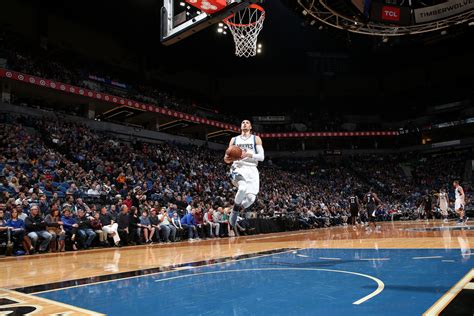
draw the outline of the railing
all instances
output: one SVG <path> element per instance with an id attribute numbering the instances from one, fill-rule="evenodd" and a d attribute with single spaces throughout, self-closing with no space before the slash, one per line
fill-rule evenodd
<path id="1" fill-rule="evenodd" d="M 114 106 L 128 107 L 172 117 L 178 119 L 210 126 L 238 133 L 240 128 L 234 125 L 204 118 L 189 114 L 125 98 L 72 85 L 9 70 L 4 68 L 0 68 L 0 78 L 11 80 L 50 89 L 58 90 L 60 92 L 83 97 L 96 101 L 108 103 Z M 400 135 L 398 131 L 358 131 L 350 132 L 342 131 L 340 132 L 292 132 L 270 133 L 260 133 L 259 136 L 266 138 L 299 138 L 334 137 L 391 137 Z"/>

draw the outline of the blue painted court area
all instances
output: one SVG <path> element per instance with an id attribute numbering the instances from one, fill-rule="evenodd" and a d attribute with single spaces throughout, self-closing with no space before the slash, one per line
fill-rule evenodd
<path id="1" fill-rule="evenodd" d="M 111 315 L 352 315 L 420 315 L 457 282 L 474 266 L 474 261 L 470 251 L 435 249 L 304 249 L 261 257 L 189 269 L 58 290 L 36 294 L 42 297 Z"/>

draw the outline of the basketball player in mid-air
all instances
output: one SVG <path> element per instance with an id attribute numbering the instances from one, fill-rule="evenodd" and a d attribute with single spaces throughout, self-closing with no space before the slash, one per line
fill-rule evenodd
<path id="1" fill-rule="evenodd" d="M 239 147 L 243 150 L 240 159 L 234 161 L 227 155 L 223 156 L 226 163 L 232 163 L 230 176 L 231 175 L 232 184 L 238 189 L 234 199 L 234 205 L 229 218 L 230 225 L 235 228 L 237 222 L 237 218 L 241 210 L 245 210 L 253 204 L 259 191 L 259 173 L 257 168 L 258 162 L 264 160 L 264 150 L 262 145 L 262 141 L 260 137 L 252 134 L 252 126 L 250 120 L 243 120 L 241 124 L 241 135 L 232 138 L 229 143 L 229 148 L 232 144 Z"/>
<path id="2" fill-rule="evenodd" d="M 453 185 L 455 189 L 455 211 L 459 216 L 458 224 L 466 224 L 468 220 L 468 217 L 466 217 L 464 208 L 465 206 L 465 196 L 463 188 L 460 186 L 459 181 L 455 181 L 454 180 Z"/>

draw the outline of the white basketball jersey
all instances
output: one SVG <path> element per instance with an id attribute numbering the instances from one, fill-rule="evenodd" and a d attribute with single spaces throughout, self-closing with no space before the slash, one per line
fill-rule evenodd
<path id="1" fill-rule="evenodd" d="M 459 187 L 455 189 L 455 196 L 456 200 L 461 201 L 465 200 L 464 199 L 461 194 L 460 191 L 461 187 Z"/>
<path id="2" fill-rule="evenodd" d="M 254 135 L 250 135 L 250 136 L 246 138 L 241 135 L 234 137 L 233 145 L 240 147 L 244 152 L 253 153 L 251 154 L 258 153 L 256 147 L 256 136 Z M 242 166 L 256 166 L 258 165 L 258 161 L 252 158 L 248 157 L 243 159 L 233 162 L 233 166 L 239 167 Z"/>
<path id="3" fill-rule="evenodd" d="M 440 193 L 439 195 L 440 203 L 447 203 L 447 193 Z"/>

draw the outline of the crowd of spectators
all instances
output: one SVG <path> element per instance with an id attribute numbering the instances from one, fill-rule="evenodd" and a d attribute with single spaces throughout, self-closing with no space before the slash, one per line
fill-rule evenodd
<path id="1" fill-rule="evenodd" d="M 42 119 L 4 114 L 0 118 L 0 235 L 14 247 L 30 253 L 84 249 L 94 246 L 116 246 L 231 236 L 249 233 L 253 230 L 247 218 L 240 218 L 238 227 L 235 231 L 229 227 L 228 218 L 235 192 L 228 178 L 228 167 L 222 162 L 222 153 L 202 147 L 169 143 L 154 144 L 137 141 L 128 143 L 97 132 L 85 126 L 58 119 Z M 282 159 L 266 161 L 260 169 L 261 191 L 249 215 L 268 220 L 283 219 L 287 230 L 346 225 L 349 217 L 348 197 L 355 193 L 361 196 L 373 187 L 383 201 L 377 213 L 379 220 L 415 217 L 419 199 L 427 189 L 437 191 L 442 187 L 449 189 L 451 180 L 461 178 L 466 156 L 456 155 L 432 157 L 356 156 L 338 161 L 322 156 L 310 159 Z M 411 164 L 412 176 L 407 176 L 400 167 L 401 160 Z"/>
<path id="2" fill-rule="evenodd" d="M 319 196 L 324 204 L 337 210 L 342 206 L 342 210 L 348 209 L 347 201 L 351 194 L 357 194 L 361 200 L 371 187 L 378 194 L 382 202 L 376 214 L 380 220 L 396 218 L 409 219 L 420 219 L 420 207 L 424 206 L 423 198 L 427 195 L 431 196 L 432 208 L 440 217 L 437 202 L 437 195 L 443 187 L 449 194 L 450 201 L 454 201 L 453 180 L 462 179 L 465 173 L 466 162 L 472 160 L 472 153 L 468 151 L 462 153 L 454 152 L 433 155 L 427 154 L 371 155 L 356 155 L 347 157 L 335 158 L 329 160 L 325 157 L 289 161 L 285 160 L 276 162 L 296 174 L 302 170 L 307 170 L 307 175 L 296 175 L 303 181 L 308 179 L 308 187 L 315 190 L 312 196 Z M 465 186 L 467 199 L 466 204 L 467 209 L 472 208 L 472 201 L 469 188 Z M 451 215 L 454 215 L 451 207 Z"/>

